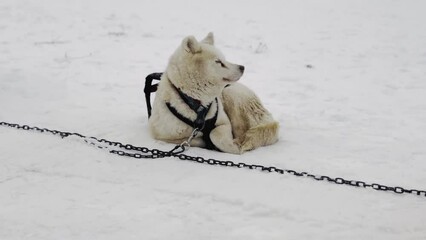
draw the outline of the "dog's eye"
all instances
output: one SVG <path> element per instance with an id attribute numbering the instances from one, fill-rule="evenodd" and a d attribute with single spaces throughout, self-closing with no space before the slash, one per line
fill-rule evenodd
<path id="1" fill-rule="evenodd" d="M 226 68 L 225 64 L 220 60 L 219 60 L 214 61 L 222 66 L 220 67 Z"/>

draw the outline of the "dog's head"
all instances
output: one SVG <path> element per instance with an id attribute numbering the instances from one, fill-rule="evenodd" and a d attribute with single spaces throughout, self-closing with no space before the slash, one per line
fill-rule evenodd
<path id="1" fill-rule="evenodd" d="M 192 36 L 185 37 L 180 46 L 172 56 L 169 63 L 168 71 L 173 71 L 172 75 L 176 75 L 180 77 L 181 81 L 187 81 L 208 86 L 224 86 L 240 79 L 244 71 L 244 66 L 236 64 L 226 61 L 224 56 L 214 45 L 214 38 L 213 33 L 209 33 L 203 40 L 199 42 Z"/>

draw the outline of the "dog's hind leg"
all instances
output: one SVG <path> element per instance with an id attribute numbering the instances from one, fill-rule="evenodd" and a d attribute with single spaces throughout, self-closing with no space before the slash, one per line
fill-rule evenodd
<path id="1" fill-rule="evenodd" d="M 232 132 L 232 128 L 230 124 L 224 124 L 226 125 L 222 125 L 218 126 L 212 130 L 210 134 L 210 138 L 214 145 L 220 150 L 224 152 L 235 154 L 241 154 L 240 148 L 238 144 L 235 143 L 233 137 Z"/>
<path id="2" fill-rule="evenodd" d="M 270 145 L 278 141 L 278 134 L 279 126 L 278 122 L 273 121 L 275 122 L 265 123 L 267 124 L 261 124 L 251 128 L 246 132 L 241 144 L 241 152 L 249 151 L 262 146 Z"/>

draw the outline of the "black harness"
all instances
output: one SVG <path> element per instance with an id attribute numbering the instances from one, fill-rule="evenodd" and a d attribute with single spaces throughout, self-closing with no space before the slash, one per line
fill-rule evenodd
<path id="1" fill-rule="evenodd" d="M 152 81 L 155 80 L 160 80 L 163 73 L 159 72 L 155 72 L 157 73 L 152 73 L 148 75 L 145 79 L 145 83 L 144 90 L 147 108 L 148 115 L 148 119 L 151 115 L 151 110 L 152 110 L 150 98 L 152 92 L 156 92 L 158 88 L 158 83 L 154 84 L 152 84 Z"/>
<path id="2" fill-rule="evenodd" d="M 200 101 L 191 97 L 187 95 L 177 88 L 172 84 L 175 89 L 181 98 L 188 106 L 192 110 L 196 113 L 197 118 L 193 121 L 179 113 L 170 103 L 166 102 L 166 105 L 172 114 L 180 120 L 195 129 L 197 129 L 203 133 L 202 139 L 203 139 L 206 145 L 205 148 L 212 150 L 220 151 L 213 143 L 210 138 L 210 133 L 215 127 L 216 122 L 218 114 L 218 101 L 216 97 L 215 99 L 217 108 L 214 116 L 210 119 L 206 119 L 207 114 L 209 111 L 213 102 L 212 102 L 206 106 L 203 106 Z"/>
<path id="3" fill-rule="evenodd" d="M 219 99 L 215 98 L 217 108 L 214 116 L 210 119 L 206 119 L 207 114 L 211 107 L 213 102 L 209 103 L 207 106 L 203 106 L 200 100 L 192 98 L 183 92 L 178 88 L 172 84 L 171 84 L 178 94 L 188 107 L 196 113 L 196 119 L 193 121 L 179 113 L 169 102 L 166 102 L 166 106 L 174 116 L 183 122 L 192 127 L 198 130 L 203 133 L 202 138 L 206 145 L 205 148 L 212 150 L 220 151 L 213 143 L 210 138 L 210 133 L 215 127 L 218 115 L 218 100 Z M 155 92 L 158 84 L 152 85 L 152 79 L 160 80 L 162 73 L 149 74 L 146 79 L 144 92 L 146 97 L 148 115 L 150 118 L 151 112 L 150 93 Z"/>

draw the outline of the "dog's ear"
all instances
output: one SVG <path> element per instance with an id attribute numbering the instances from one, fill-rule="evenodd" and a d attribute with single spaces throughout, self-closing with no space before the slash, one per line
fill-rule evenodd
<path id="1" fill-rule="evenodd" d="M 185 38 L 182 43 L 182 47 L 184 48 L 186 52 L 194 54 L 202 52 L 201 51 L 201 47 L 198 41 L 193 36 L 189 36 Z"/>
<path id="2" fill-rule="evenodd" d="M 206 37 L 202 40 L 202 42 L 210 45 L 214 45 L 214 34 L 211 32 L 209 32 Z"/>

